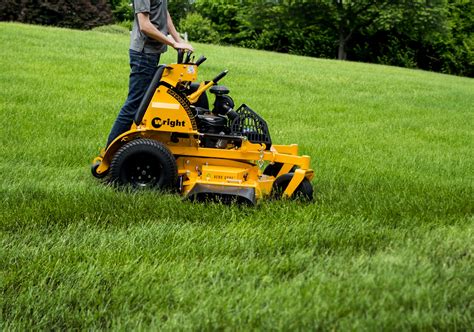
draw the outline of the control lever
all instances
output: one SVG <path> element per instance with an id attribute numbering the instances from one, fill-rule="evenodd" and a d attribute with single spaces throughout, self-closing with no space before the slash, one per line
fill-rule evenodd
<path id="1" fill-rule="evenodd" d="M 228 72 L 228 70 L 225 70 L 219 74 L 212 80 L 215 83 L 213 84 L 217 84 L 219 80 L 226 76 Z"/>
<path id="2" fill-rule="evenodd" d="M 184 51 L 182 49 L 178 49 L 177 52 L 177 62 L 178 64 L 182 64 L 183 63 Z"/>
<path id="3" fill-rule="evenodd" d="M 208 59 L 204 56 L 202 56 L 196 61 L 195 65 L 198 66 L 203 63 L 203 62 L 207 60 Z"/>
<path id="4" fill-rule="evenodd" d="M 187 51 L 186 53 L 186 57 L 184 61 L 184 63 L 188 64 L 189 62 L 190 64 L 190 60 L 192 52 L 191 51 Z"/>

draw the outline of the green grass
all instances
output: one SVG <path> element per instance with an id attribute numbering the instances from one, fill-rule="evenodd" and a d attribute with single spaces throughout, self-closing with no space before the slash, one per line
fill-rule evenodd
<path id="1" fill-rule="evenodd" d="M 190 203 L 175 195 L 152 192 L 122 192 L 100 184 L 91 177 L 88 165 L 103 144 L 117 113 L 126 96 L 128 79 L 128 35 L 76 31 L 0 22 L 2 53 L 0 60 L 0 232 L 0 330 L 60 329 L 245 330 L 472 330 L 474 305 L 473 231 L 474 163 L 474 80 L 392 67 L 324 60 L 242 49 L 195 44 L 196 52 L 209 58 L 201 67 L 200 78 L 206 81 L 226 67 L 231 71 L 224 80 L 237 104 L 246 103 L 268 120 L 274 143 L 298 143 L 303 154 L 311 155 L 316 176 L 313 183 L 317 197 L 313 204 L 262 201 L 256 208 Z M 164 63 L 174 62 L 175 52 L 171 50 L 162 58 Z"/>
<path id="2" fill-rule="evenodd" d="M 129 36 L 130 34 L 130 30 L 126 27 L 118 24 L 115 24 L 111 25 L 106 25 L 97 27 L 92 29 L 93 31 L 98 32 L 108 33 L 115 34 L 120 34 Z"/>

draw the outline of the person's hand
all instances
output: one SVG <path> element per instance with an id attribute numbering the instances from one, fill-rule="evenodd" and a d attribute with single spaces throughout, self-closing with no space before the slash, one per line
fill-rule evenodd
<path id="1" fill-rule="evenodd" d="M 173 48 L 178 49 L 176 50 L 180 49 L 189 51 L 193 52 L 194 51 L 192 46 L 188 43 L 184 42 L 176 42 L 173 44 Z"/>

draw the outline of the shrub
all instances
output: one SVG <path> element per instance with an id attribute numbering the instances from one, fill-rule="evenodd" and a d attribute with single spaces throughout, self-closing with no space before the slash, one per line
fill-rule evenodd
<path id="1" fill-rule="evenodd" d="M 10 0 L 2 0 L 0 3 L 0 21 L 17 21 L 25 23 L 48 25 L 80 29 L 90 29 L 97 26 L 104 25 L 112 23 L 112 12 L 107 0 Z"/>
<path id="2" fill-rule="evenodd" d="M 128 29 L 126 30 L 131 31 L 133 26 L 133 20 L 129 21 L 131 20 L 124 20 L 126 21 L 117 22 L 116 25 L 118 25 L 122 27 Z"/>
<path id="3" fill-rule="evenodd" d="M 129 21 L 133 21 L 134 17 L 134 14 L 132 4 L 132 0 L 109 0 L 109 3 L 111 7 L 114 19 L 116 22 Z"/>
<path id="4" fill-rule="evenodd" d="M 175 24 L 176 25 L 181 19 L 185 18 L 187 14 L 193 10 L 193 4 L 194 4 L 196 0 L 168 0 L 168 10 Z M 116 1 L 118 0 L 114 0 L 112 1 Z"/>
<path id="5" fill-rule="evenodd" d="M 212 26 L 212 22 L 208 19 L 203 17 L 197 13 L 189 13 L 185 18 L 180 21 L 179 25 L 179 29 L 182 33 L 187 32 L 190 40 L 197 42 L 218 44 L 219 40 L 219 35 Z"/>

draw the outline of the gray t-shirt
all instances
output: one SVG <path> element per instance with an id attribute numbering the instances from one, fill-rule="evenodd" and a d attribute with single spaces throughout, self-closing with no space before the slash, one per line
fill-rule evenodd
<path id="1" fill-rule="evenodd" d="M 164 53 L 167 49 L 167 45 L 160 43 L 160 42 L 149 37 L 140 31 L 137 17 L 137 13 L 149 13 L 149 17 L 152 24 L 165 35 L 168 35 L 167 16 L 167 0 L 133 0 L 133 4 L 135 16 L 131 36 L 130 49 L 138 52 L 153 53 Z"/>

